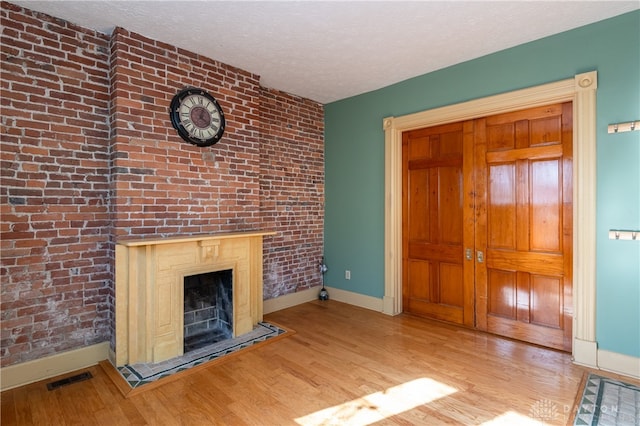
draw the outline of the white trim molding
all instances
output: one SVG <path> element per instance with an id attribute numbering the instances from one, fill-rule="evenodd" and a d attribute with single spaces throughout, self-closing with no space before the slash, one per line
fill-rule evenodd
<path id="1" fill-rule="evenodd" d="M 329 294 L 329 299 L 379 312 L 383 312 L 383 299 L 365 295 L 345 290 L 326 286 L 325 288 Z M 285 295 L 264 301 L 264 313 L 266 314 L 291 307 L 317 299 L 320 291 L 320 287 L 314 287 L 302 291 Z"/>
<path id="2" fill-rule="evenodd" d="M 109 342 L 103 342 L 94 345 L 61 353 L 35 360 L 0 368 L 0 375 L 1 391 L 3 391 L 43 380 L 95 365 L 109 357 Z"/>
<path id="3" fill-rule="evenodd" d="M 277 311 L 291 307 L 317 299 L 321 288 L 318 286 L 296 292 L 287 294 L 282 296 L 270 299 L 264 300 L 263 307 L 264 314 L 268 314 Z"/>
<path id="4" fill-rule="evenodd" d="M 383 128 L 385 136 L 385 288 L 383 312 L 389 315 L 402 313 L 402 166 L 401 157 L 402 133 L 410 130 L 483 117 L 510 111 L 569 101 L 573 101 L 573 165 L 573 307 L 574 311 L 573 330 L 573 356 L 577 363 L 597 368 L 597 344 L 595 338 L 595 274 L 596 254 L 595 250 L 596 142 L 596 106 L 597 70 L 577 75 L 572 78 L 546 84 L 398 117 L 383 118 Z"/>
<path id="5" fill-rule="evenodd" d="M 330 287 L 326 287 L 331 300 L 333 300 L 371 310 L 378 312 L 382 312 L 383 308 L 383 299 L 335 288 Z"/>
<path id="6" fill-rule="evenodd" d="M 640 358 L 635 357 L 623 354 L 616 353 L 603 350 L 598 350 L 598 365 L 600 369 L 635 378 L 640 380 Z"/>

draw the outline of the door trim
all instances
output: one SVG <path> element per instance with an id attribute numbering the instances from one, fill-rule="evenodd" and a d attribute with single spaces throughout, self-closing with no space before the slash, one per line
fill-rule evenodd
<path id="1" fill-rule="evenodd" d="M 409 130 L 466 120 L 527 108 L 569 101 L 573 102 L 573 310 L 573 356 L 576 363 L 593 367 L 597 367 L 597 346 L 595 338 L 595 308 L 596 286 L 595 279 L 596 249 L 596 208 L 596 106 L 597 70 L 577 75 L 573 78 L 492 96 L 397 117 L 387 117 L 383 119 L 383 128 L 385 135 L 385 279 L 385 293 L 383 301 L 383 313 L 390 315 L 402 313 L 402 133 Z"/>

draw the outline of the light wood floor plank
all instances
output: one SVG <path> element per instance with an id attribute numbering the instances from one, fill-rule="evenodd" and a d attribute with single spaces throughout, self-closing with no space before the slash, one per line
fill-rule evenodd
<path id="1" fill-rule="evenodd" d="M 566 424 L 585 369 L 572 364 L 569 354 L 542 348 L 467 329 L 405 315 L 393 317 L 330 300 L 311 302 L 267 315 L 265 319 L 296 331 L 292 336 L 257 348 L 155 388 L 124 398 L 100 365 L 87 369 L 95 378 L 48 391 L 46 385 L 49 380 L 2 392 L 2 425 L 56 424 L 117 425 L 311 425 L 350 424 L 427 425 L 448 424 L 479 425 L 485 423 L 541 422 L 532 416 L 534 406 L 544 403 L 555 408 L 555 417 L 546 424 Z"/>

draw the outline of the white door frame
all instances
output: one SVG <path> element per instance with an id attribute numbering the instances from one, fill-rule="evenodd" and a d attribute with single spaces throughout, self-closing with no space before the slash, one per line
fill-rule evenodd
<path id="1" fill-rule="evenodd" d="M 597 367 L 597 346 L 595 338 L 595 301 L 596 227 L 596 107 L 597 70 L 576 75 L 572 78 L 524 89 L 424 111 L 399 117 L 389 117 L 382 119 L 385 138 L 385 291 L 383 302 L 383 312 L 390 315 L 402 313 L 402 133 L 409 130 L 466 120 L 517 110 L 568 101 L 573 101 L 573 329 L 573 356 L 576 363 L 592 367 Z"/>

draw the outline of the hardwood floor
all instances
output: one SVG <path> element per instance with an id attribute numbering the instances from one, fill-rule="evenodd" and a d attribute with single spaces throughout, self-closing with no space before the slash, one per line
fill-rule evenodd
<path id="1" fill-rule="evenodd" d="M 471 330 L 405 315 L 393 317 L 330 300 L 311 302 L 267 315 L 265 319 L 297 331 L 294 335 L 249 351 L 150 390 L 125 398 L 99 365 L 87 369 L 95 378 L 48 391 L 46 386 L 52 379 L 2 392 L 1 425 L 55 424 L 117 425 L 206 425 L 210 424 L 239 425 L 347 425 L 384 424 L 413 425 L 460 424 L 464 425 L 503 424 L 566 424 L 585 369 L 572 364 L 569 354 L 538 347 Z"/>

